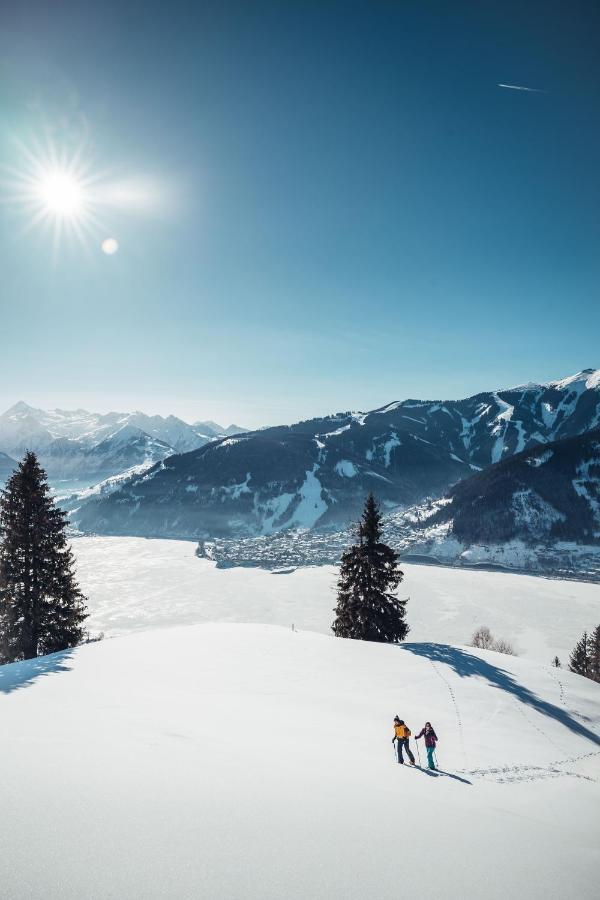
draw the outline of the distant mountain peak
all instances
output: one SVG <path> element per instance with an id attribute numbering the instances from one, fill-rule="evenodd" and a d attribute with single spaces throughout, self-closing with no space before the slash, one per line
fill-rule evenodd
<path id="1" fill-rule="evenodd" d="M 40 411 L 21 400 L 20 400 L 9 408 L 3 415 L 7 417 L 14 415 L 25 415 L 38 412 Z"/>
<path id="2" fill-rule="evenodd" d="M 83 409 L 69 410 L 58 408 L 47 410 L 37 409 L 20 400 L 0 416 L 0 450 L 12 457 L 20 457 L 27 448 L 37 453 L 51 481 L 95 483 L 99 476 L 103 478 L 116 476 L 133 467 L 153 463 L 170 456 L 195 450 L 214 439 L 216 435 L 200 435 L 192 426 L 175 416 L 149 416 L 142 412 L 126 413 L 114 411 L 104 414 L 93 413 Z"/>
<path id="3" fill-rule="evenodd" d="M 584 369 L 577 373 L 559 380 L 548 382 L 547 386 L 552 388 L 563 389 L 577 383 L 581 383 L 581 389 L 592 389 L 600 387 L 600 369 Z"/>

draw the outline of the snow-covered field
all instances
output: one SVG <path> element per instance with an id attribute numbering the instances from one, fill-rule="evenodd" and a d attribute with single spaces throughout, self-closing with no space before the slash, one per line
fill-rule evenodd
<path id="1" fill-rule="evenodd" d="M 135 538 L 81 537 L 73 541 L 81 584 L 89 599 L 91 631 L 113 636 L 155 627 L 212 622 L 267 623 L 330 634 L 335 598 L 336 569 L 330 566 L 300 568 L 288 574 L 277 574 L 261 569 L 240 568 L 217 569 L 213 563 L 195 556 L 195 544 L 191 542 Z M 526 575 L 403 564 L 405 579 L 400 588 L 401 595 L 409 597 L 408 612 L 412 640 L 467 644 L 477 624 L 487 624 L 495 635 L 512 641 L 520 655 L 548 663 L 556 653 L 564 661 L 585 628 L 590 630 L 600 622 L 600 587 L 596 584 L 554 580 Z"/>
<path id="2" fill-rule="evenodd" d="M 104 900 L 108 898 L 200 898 L 208 900 L 357 900 L 423 896 L 448 900 L 515 897 L 590 900 L 598 895 L 600 784 L 600 685 L 528 660 L 439 644 L 376 645 L 262 625 L 213 624 L 159 629 L 85 646 L 75 651 L 0 668 L 2 827 L 0 834 L 0 894 L 12 900 Z M 397 712 L 415 730 L 430 718 L 439 735 L 439 777 L 394 762 L 391 719 Z M 138 585 L 141 601 L 148 577 Z M 288 585 L 291 579 L 267 577 Z"/>

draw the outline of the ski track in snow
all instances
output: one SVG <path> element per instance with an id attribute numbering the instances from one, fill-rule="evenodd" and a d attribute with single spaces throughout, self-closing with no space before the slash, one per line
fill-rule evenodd
<path id="1" fill-rule="evenodd" d="M 600 751 L 594 751 L 578 756 L 555 760 L 546 767 L 526 764 L 475 769 L 468 769 L 468 757 L 465 745 L 462 718 L 453 688 L 434 660 L 429 661 L 435 672 L 445 685 L 451 698 L 457 723 L 461 750 L 464 761 L 465 768 L 456 770 L 458 774 L 490 779 L 500 784 L 506 784 L 524 781 L 533 781 L 561 777 L 570 777 L 595 782 L 599 779 L 559 767 L 600 755 Z M 559 752 L 564 753 L 563 748 L 545 731 L 535 723 L 519 699 L 514 696 L 513 701 L 514 705 L 531 729 L 537 732 L 547 743 L 556 748 Z M 559 686 L 559 702 L 566 707 L 564 684 L 547 666 L 539 666 L 542 670 L 548 673 Z"/>
<path id="2" fill-rule="evenodd" d="M 454 709 L 458 726 L 458 730 L 461 749 L 465 765 L 468 766 L 468 760 L 464 740 L 464 734 L 461 716 L 454 691 L 448 680 L 446 678 L 441 672 L 434 661 L 430 660 L 431 665 L 438 676 L 444 683 L 449 693 Z"/>
<path id="3" fill-rule="evenodd" d="M 524 706 L 518 698 L 513 698 L 513 701 L 520 713 L 531 728 L 538 732 L 543 738 L 560 752 L 564 752 L 560 746 L 555 742 L 553 738 L 549 735 L 533 721 L 532 717 L 527 713 Z"/>
<path id="4" fill-rule="evenodd" d="M 566 707 L 565 690 L 564 685 L 556 673 L 553 667 L 545 667 L 545 670 L 553 680 L 557 683 L 559 690 L 559 702 Z"/>
<path id="5" fill-rule="evenodd" d="M 557 766 L 567 764 L 572 764 L 583 760 L 587 760 L 596 757 L 600 755 L 600 750 L 598 751 L 591 751 L 587 753 L 578 755 L 561 760 L 554 761 L 549 764 L 552 766 Z"/>
<path id="6" fill-rule="evenodd" d="M 484 778 L 500 784 L 515 783 L 525 781 L 537 781 L 551 778 L 568 777 L 579 779 L 598 784 L 598 779 L 588 775 L 562 768 L 568 765 L 591 759 L 600 755 L 600 751 L 592 751 L 587 753 L 556 760 L 545 766 L 529 765 L 525 764 L 508 766 L 498 766 L 465 770 L 460 770 L 461 774 L 469 775 L 476 778 Z"/>
<path id="7" fill-rule="evenodd" d="M 491 767 L 487 768 L 461 771 L 461 773 L 472 777 L 490 780 L 500 784 L 511 784 L 526 781 L 530 782 L 563 777 L 569 777 L 597 783 L 597 778 L 568 770 L 560 769 L 555 766 L 546 767 L 538 766 L 516 765 L 518 766 Z"/>

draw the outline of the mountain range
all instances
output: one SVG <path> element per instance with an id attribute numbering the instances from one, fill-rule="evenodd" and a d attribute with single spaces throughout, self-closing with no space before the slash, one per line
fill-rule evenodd
<path id="1" fill-rule="evenodd" d="M 455 485 L 478 477 L 477 473 L 530 449 L 587 434 L 600 426 L 600 370 L 587 369 L 567 378 L 543 384 L 531 383 L 504 390 L 484 392 L 459 401 L 397 400 L 367 413 L 348 412 L 219 439 L 187 452 L 169 456 L 144 472 L 125 479 L 111 494 L 89 497 L 73 516 L 80 529 L 102 533 L 191 538 L 244 537 L 270 534 L 283 529 L 340 529 L 359 515 L 366 493 L 373 490 L 385 509 L 405 509 L 431 498 L 441 498 Z M 582 490 L 587 490 L 588 476 L 583 477 Z"/>
<path id="2" fill-rule="evenodd" d="M 242 432 L 242 428 L 234 425 L 224 428 L 213 422 L 197 422 L 191 425 L 176 417 L 149 416 L 141 412 L 96 414 L 82 409 L 71 411 L 59 409 L 49 411 L 33 408 L 21 400 L 0 416 L 0 451 L 12 459 L 4 466 L 0 456 L 0 481 L 5 480 L 7 464 L 12 471 L 15 461 L 27 450 L 34 450 L 48 473 L 50 482 L 57 488 L 68 491 L 91 485 L 127 473 L 140 472 L 168 456 L 196 449 L 213 440 Z"/>
<path id="3" fill-rule="evenodd" d="M 383 517 L 383 539 L 407 561 L 414 560 L 457 566 L 491 566 L 559 577 L 600 581 L 600 428 L 577 436 L 536 446 L 486 468 L 457 483 L 446 496 L 403 510 L 392 511 Z M 216 538 L 199 542 L 197 555 L 213 560 L 220 567 L 242 566 L 287 571 L 298 566 L 338 564 L 345 549 L 357 539 L 355 526 L 335 531 L 289 530 L 252 538 Z"/>

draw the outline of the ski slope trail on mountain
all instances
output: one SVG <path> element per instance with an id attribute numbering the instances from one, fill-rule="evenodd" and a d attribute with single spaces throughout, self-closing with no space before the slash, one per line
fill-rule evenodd
<path id="1" fill-rule="evenodd" d="M 0 669 L 0 768 L 3 778 L 3 820 L 0 860 L 2 895 L 12 898 L 215 898 L 219 900 L 396 897 L 417 892 L 441 898 L 595 898 L 600 857 L 596 831 L 600 806 L 600 685 L 562 671 L 563 695 L 543 664 L 442 643 L 369 644 L 265 625 L 210 624 L 181 626 L 129 635 Z M 415 733 L 430 719 L 439 737 L 440 778 L 395 762 L 391 719 L 397 712 Z"/>

